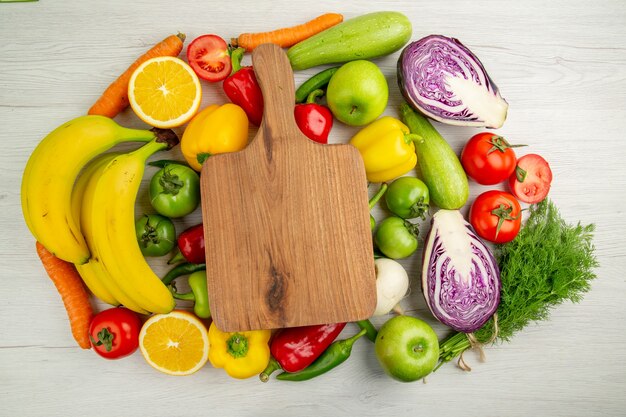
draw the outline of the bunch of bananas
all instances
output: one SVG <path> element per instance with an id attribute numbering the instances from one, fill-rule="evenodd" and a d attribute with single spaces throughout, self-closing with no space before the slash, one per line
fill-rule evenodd
<path id="1" fill-rule="evenodd" d="M 168 149 L 178 143 L 178 139 L 172 130 L 141 130 L 124 128 L 108 117 L 89 115 L 76 118 L 56 128 L 42 140 L 30 156 L 24 171 L 21 188 L 21 201 L 24 218 L 31 232 L 37 240 L 56 256 L 75 265 L 86 285 L 96 297 L 112 305 L 123 305 L 139 313 L 166 313 L 172 310 L 175 304 L 171 293 L 151 269 L 142 254 L 135 236 L 134 215 L 135 202 L 148 157 L 158 151 Z M 120 142 L 145 142 L 139 149 L 126 153 L 104 153 Z"/>

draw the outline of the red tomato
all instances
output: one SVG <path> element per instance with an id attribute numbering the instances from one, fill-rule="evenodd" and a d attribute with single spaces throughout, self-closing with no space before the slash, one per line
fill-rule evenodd
<path id="1" fill-rule="evenodd" d="M 470 208 L 469 219 L 470 223 L 478 235 L 484 239 L 496 243 L 504 243 L 509 242 L 515 238 L 519 232 L 521 225 L 521 208 L 519 203 L 514 196 L 509 193 L 495 190 L 490 190 L 479 195 L 475 200 Z"/>
<path id="2" fill-rule="evenodd" d="M 528 154 L 517 160 L 517 166 L 513 174 L 509 178 L 509 184 L 512 194 L 521 201 L 531 204 L 537 203 L 545 199 L 550 189 L 552 178 L 552 172 L 546 160 L 540 156 L 535 154 Z"/>
<path id="3" fill-rule="evenodd" d="M 470 177 L 480 184 L 489 185 L 497 184 L 506 180 L 515 171 L 516 157 L 515 153 L 511 148 L 525 145 L 511 145 L 502 137 L 492 133 L 485 132 L 472 136 L 466 144 L 461 154 L 461 162 L 466 173 Z"/>
<path id="4" fill-rule="evenodd" d="M 105 310 L 95 315 L 90 324 L 89 332 L 92 345 L 95 351 L 101 356 L 108 359 L 118 359 L 131 354 L 138 348 L 139 342 L 139 334 L 141 327 L 141 322 L 138 315 L 134 312 L 122 307 Z"/>
<path id="5" fill-rule="evenodd" d="M 229 76 L 232 68 L 232 66 L 227 44 L 220 36 L 212 35 L 203 35 L 193 40 L 189 45 L 187 49 L 187 59 L 194 72 L 201 78 L 211 82 L 215 82 L 223 80 Z"/>

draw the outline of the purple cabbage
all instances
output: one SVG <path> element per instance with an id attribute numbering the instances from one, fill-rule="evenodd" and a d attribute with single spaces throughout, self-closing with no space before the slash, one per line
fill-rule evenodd
<path id="1" fill-rule="evenodd" d="M 433 119 L 446 124 L 466 126 L 500 128 L 503 124 L 507 116 L 508 104 L 501 96 L 497 87 L 488 75 L 479 59 L 457 39 L 438 35 L 430 35 L 407 45 L 403 50 L 397 64 L 398 83 L 405 99 L 414 109 Z"/>
<path id="2" fill-rule="evenodd" d="M 432 217 L 432 223 L 423 252 L 422 287 L 424 297 L 431 312 L 439 321 L 459 332 L 471 333 L 483 326 L 495 312 L 499 304 L 501 284 L 499 268 L 491 251 L 474 232 L 469 224 L 458 210 L 440 210 Z"/>

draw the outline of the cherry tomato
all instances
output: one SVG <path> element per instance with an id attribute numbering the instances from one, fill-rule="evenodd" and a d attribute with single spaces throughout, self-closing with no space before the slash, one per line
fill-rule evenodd
<path id="1" fill-rule="evenodd" d="M 550 189 L 552 178 L 552 172 L 546 160 L 540 156 L 535 154 L 526 154 L 517 161 L 517 165 L 514 172 L 509 178 L 509 184 L 512 194 L 521 201 L 531 204 L 537 203 L 545 199 Z"/>
<path id="2" fill-rule="evenodd" d="M 516 155 L 512 148 L 526 145 L 511 145 L 502 137 L 492 133 L 485 132 L 472 136 L 466 144 L 461 154 L 461 162 L 466 173 L 470 177 L 479 184 L 488 185 L 497 184 L 506 180 L 515 171 Z"/>
<path id="3" fill-rule="evenodd" d="M 420 218 L 425 220 L 425 214 L 428 210 L 430 201 L 428 188 L 424 182 L 415 177 L 405 176 L 395 180 L 388 186 L 388 190 L 385 194 L 385 199 L 387 206 L 392 213 L 404 219 Z"/>
<path id="4" fill-rule="evenodd" d="M 196 209 L 200 202 L 200 182 L 198 174 L 192 169 L 184 165 L 174 163 L 167 164 L 153 175 L 150 182 L 149 191 L 150 200 L 153 207 L 159 214 L 171 218 L 179 218 L 188 215 Z"/>
<path id="5" fill-rule="evenodd" d="M 174 248 L 176 241 L 176 234 L 175 227 L 172 221 L 166 217 L 156 214 L 145 215 L 138 219 L 135 224 L 135 229 L 138 242 L 143 255 L 152 257 L 163 256 L 168 253 Z"/>
<path id="6" fill-rule="evenodd" d="M 490 190 L 479 195 L 475 200 L 470 208 L 469 219 L 470 223 L 478 235 L 484 239 L 496 243 L 504 243 L 512 241 L 518 235 L 521 225 L 521 208 L 519 203 L 515 197 L 510 193 L 494 190 Z"/>
<path id="7" fill-rule="evenodd" d="M 194 72 L 202 79 L 212 82 L 217 82 L 223 80 L 229 76 L 232 69 L 232 66 L 227 43 L 220 36 L 209 34 L 211 35 L 203 35 L 193 40 L 189 45 L 187 49 L 187 59 Z"/>
<path id="8" fill-rule="evenodd" d="M 108 359 L 118 359 L 129 355 L 137 350 L 139 343 L 139 333 L 142 325 L 138 315 L 134 312 L 122 307 L 105 310 L 95 315 L 90 324 L 89 332 L 92 345 L 97 354 Z"/>
<path id="9" fill-rule="evenodd" d="M 383 220 L 378 227 L 375 233 L 374 239 L 376 244 L 382 253 L 387 257 L 393 259 L 405 258 L 411 255 L 417 250 L 418 244 L 418 225 L 410 222 L 399 217 L 392 216 Z"/>

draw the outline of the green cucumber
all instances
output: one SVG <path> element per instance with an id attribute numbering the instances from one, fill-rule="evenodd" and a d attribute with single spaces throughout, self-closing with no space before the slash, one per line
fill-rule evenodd
<path id="1" fill-rule="evenodd" d="M 411 39 L 412 29 L 411 23 L 403 13 L 389 11 L 365 14 L 345 21 L 329 28 L 291 47 L 287 52 L 288 57 L 294 70 L 301 70 L 324 64 L 342 63 L 354 60 L 375 58 L 393 53 L 403 47 Z"/>
<path id="2" fill-rule="evenodd" d="M 453 210 L 461 208 L 467 201 L 469 194 L 469 186 L 467 177 L 457 156 L 450 146 L 425 117 L 413 110 L 406 102 L 400 106 L 400 113 L 402 121 L 407 125 L 412 133 L 421 136 L 422 140 L 414 140 L 419 167 L 421 171 L 423 181 L 428 186 L 431 202 L 440 208 Z"/>

